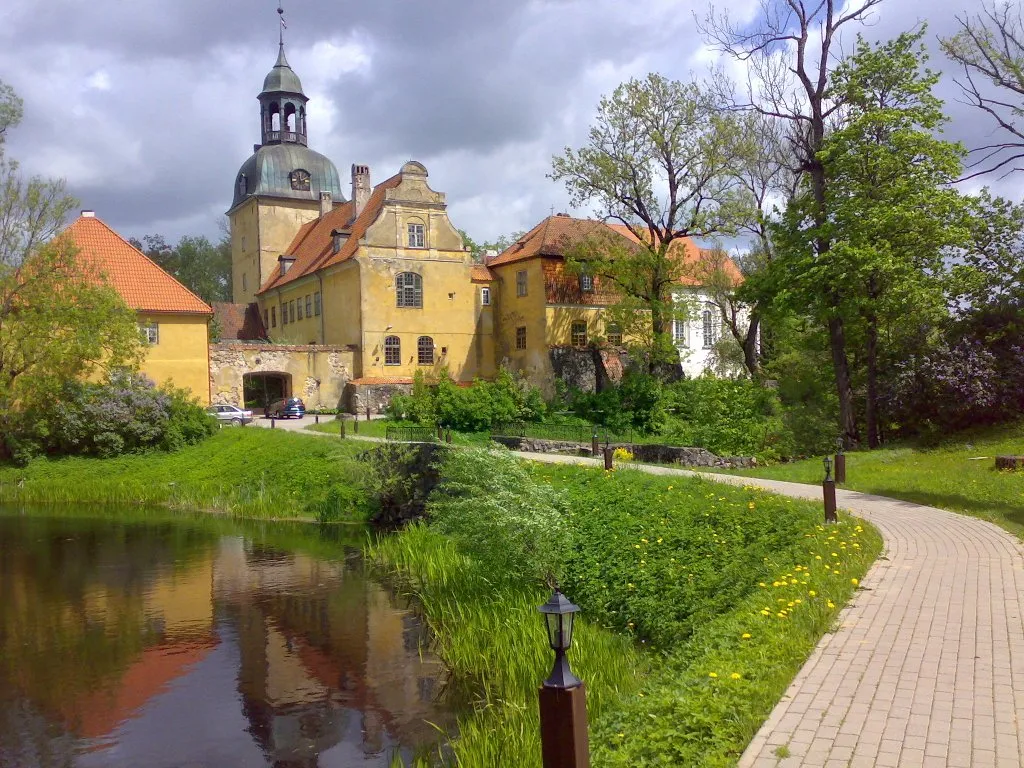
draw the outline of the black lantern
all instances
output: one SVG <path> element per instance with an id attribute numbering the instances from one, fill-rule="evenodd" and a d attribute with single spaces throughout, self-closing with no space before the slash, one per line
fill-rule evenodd
<path id="1" fill-rule="evenodd" d="M 844 442 L 841 436 L 836 439 L 837 452 L 838 456 L 843 454 Z"/>
<path id="2" fill-rule="evenodd" d="M 825 471 L 825 481 L 827 482 L 832 479 L 831 475 L 832 467 L 832 460 L 829 456 L 825 456 L 823 460 L 824 467 Z"/>
<path id="3" fill-rule="evenodd" d="M 556 587 L 549 600 L 537 609 L 544 615 L 550 648 L 556 653 L 554 666 L 548 679 L 543 682 L 544 687 L 565 689 L 579 687 L 582 683 L 570 670 L 566 656 L 572 640 L 574 616 L 580 609 L 566 598 Z"/>

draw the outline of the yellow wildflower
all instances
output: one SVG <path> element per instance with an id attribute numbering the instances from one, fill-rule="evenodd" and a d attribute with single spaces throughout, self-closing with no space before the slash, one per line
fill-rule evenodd
<path id="1" fill-rule="evenodd" d="M 741 674 L 736 672 L 732 672 L 730 676 L 731 679 L 736 680 L 741 679 Z"/>
<path id="2" fill-rule="evenodd" d="M 713 672 L 709 672 L 709 677 L 713 679 L 718 677 L 717 673 Z"/>
<path id="3" fill-rule="evenodd" d="M 741 637 L 743 639 L 749 639 L 751 638 L 751 634 L 749 633 L 743 633 Z"/>

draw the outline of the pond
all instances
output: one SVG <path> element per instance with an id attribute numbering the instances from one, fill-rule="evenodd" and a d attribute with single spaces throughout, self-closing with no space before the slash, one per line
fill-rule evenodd
<path id="1" fill-rule="evenodd" d="M 453 729 L 456 707 L 446 694 L 444 667 L 429 651 L 429 635 L 416 616 L 387 589 L 363 572 L 358 554 L 362 531 L 346 541 L 337 528 L 251 523 L 133 511 L 124 515 L 0 509 L 0 765 L 4 768 L 167 768 L 388 766 L 440 742 L 439 729 Z"/>

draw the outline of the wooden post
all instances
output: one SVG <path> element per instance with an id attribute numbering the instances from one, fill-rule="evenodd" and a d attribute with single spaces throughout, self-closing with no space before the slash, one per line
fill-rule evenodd
<path id="1" fill-rule="evenodd" d="M 542 746 L 542 764 L 544 768 L 589 768 L 589 748 L 587 728 L 587 718 L 584 685 L 571 688 L 559 688 L 541 687 L 539 691 L 540 719 Z"/>
<path id="2" fill-rule="evenodd" d="M 271 422 L 271 429 L 274 429 L 275 427 L 275 418 L 273 417 L 272 416 L 270 420 Z"/>
<path id="3" fill-rule="evenodd" d="M 835 481 L 838 485 L 846 482 L 846 455 L 843 453 L 836 453 L 834 459 L 834 469 Z"/>
<path id="4" fill-rule="evenodd" d="M 443 441 L 444 438 L 443 433 L 443 428 L 441 424 L 437 424 L 437 438 L 439 442 Z"/>
<path id="5" fill-rule="evenodd" d="M 445 437 L 445 441 L 448 445 L 452 443 L 452 432 L 450 426 L 446 431 Z"/>
<path id="6" fill-rule="evenodd" d="M 604 451 L 604 466 L 605 470 L 609 470 L 613 469 L 613 450 L 609 446 L 605 446 Z"/>
<path id="7" fill-rule="evenodd" d="M 340 430 L 339 434 L 341 439 L 345 439 L 346 435 L 346 426 L 344 416 L 339 419 L 340 423 Z"/>
<path id="8" fill-rule="evenodd" d="M 354 434 L 359 434 L 359 429 L 358 414 L 357 412 L 354 416 L 353 426 Z"/>
<path id="9" fill-rule="evenodd" d="M 319 425 L 319 413 L 316 413 L 315 416 L 315 424 Z"/>
<path id="10" fill-rule="evenodd" d="M 591 443 L 592 456 L 597 457 L 600 449 L 599 442 L 598 434 L 595 429 L 592 435 L 592 445 Z"/>
<path id="11" fill-rule="evenodd" d="M 367 421 L 371 420 L 371 410 L 370 405 L 366 405 L 366 419 Z"/>
<path id="12" fill-rule="evenodd" d="M 838 522 L 838 518 L 836 510 L 836 485 L 834 480 L 830 479 L 826 479 L 823 483 L 823 492 L 825 519 L 825 523 L 834 523 Z"/>

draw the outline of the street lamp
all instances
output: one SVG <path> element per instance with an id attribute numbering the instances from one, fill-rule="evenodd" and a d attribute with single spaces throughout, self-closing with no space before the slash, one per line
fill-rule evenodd
<path id="1" fill-rule="evenodd" d="M 580 609 L 566 598 L 556 586 L 548 601 L 537 609 L 544 615 L 550 648 L 555 651 L 555 662 L 549 678 L 543 682 L 545 687 L 565 689 L 580 686 L 582 682 L 571 672 L 566 655 L 572 641 L 574 616 Z"/>
<path id="2" fill-rule="evenodd" d="M 542 761 L 543 768 L 589 768 L 589 751 L 585 694 L 585 686 L 570 670 L 566 655 L 572 643 L 575 615 L 580 609 L 565 597 L 556 586 L 548 601 L 537 609 L 543 614 L 550 648 L 555 651 L 555 661 L 551 673 L 539 690 Z"/>
<path id="3" fill-rule="evenodd" d="M 825 471 L 825 481 L 827 482 L 832 480 L 831 474 L 832 468 L 832 459 L 828 456 L 824 456 L 823 463 Z"/>

